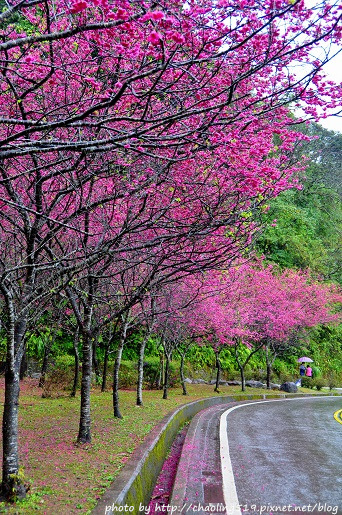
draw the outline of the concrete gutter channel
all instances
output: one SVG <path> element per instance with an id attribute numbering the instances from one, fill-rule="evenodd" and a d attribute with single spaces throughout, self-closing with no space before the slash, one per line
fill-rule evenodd
<path id="1" fill-rule="evenodd" d="M 268 399 L 318 396 L 318 394 L 252 394 L 247 395 L 212 397 L 189 403 L 177 408 L 174 412 L 167 416 L 154 428 L 141 445 L 134 452 L 129 460 L 113 483 L 107 490 L 92 512 L 92 515 L 110 515 L 114 513 L 124 513 L 143 514 L 148 505 L 155 485 L 170 447 L 181 428 L 189 420 L 193 419 L 189 427 L 184 447 L 188 449 L 181 457 L 170 502 L 171 507 L 178 505 L 184 499 L 186 486 L 191 460 L 191 452 L 197 452 L 194 445 L 196 429 L 199 423 L 204 424 L 208 430 L 208 420 L 201 416 L 195 417 L 200 411 L 207 410 L 210 418 L 212 410 L 207 409 L 223 405 L 222 411 L 230 406 L 252 400 L 256 401 Z M 218 444 L 213 437 L 212 445 Z M 207 455 L 213 451 L 206 449 Z M 211 422 L 215 423 L 215 419 L 211 418 Z"/>

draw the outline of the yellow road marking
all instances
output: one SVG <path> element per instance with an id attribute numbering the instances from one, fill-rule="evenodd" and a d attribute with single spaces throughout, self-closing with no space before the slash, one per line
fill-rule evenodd
<path id="1" fill-rule="evenodd" d="M 342 409 L 339 410 L 334 413 L 334 416 L 335 420 L 341 424 L 342 424 Z"/>

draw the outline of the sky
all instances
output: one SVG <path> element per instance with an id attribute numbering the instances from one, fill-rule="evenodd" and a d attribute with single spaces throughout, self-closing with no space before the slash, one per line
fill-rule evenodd
<path id="1" fill-rule="evenodd" d="M 329 78 L 337 83 L 342 83 L 342 53 L 341 53 L 324 66 L 324 69 Z M 342 132 L 342 111 L 339 117 L 334 117 L 332 116 L 326 119 L 319 122 L 321 125 L 327 129 Z M 342 95 L 341 98 L 341 102 L 340 109 L 342 109 Z"/>

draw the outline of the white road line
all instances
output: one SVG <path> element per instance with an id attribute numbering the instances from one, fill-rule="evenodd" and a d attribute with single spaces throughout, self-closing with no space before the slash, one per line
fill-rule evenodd
<path id="1" fill-rule="evenodd" d="M 319 396 L 315 397 L 300 397 L 292 398 L 273 399 L 240 404 L 226 410 L 220 417 L 220 448 L 221 468 L 223 492 L 227 515 L 242 515 L 237 494 L 235 482 L 229 450 L 227 426 L 227 418 L 230 413 L 236 409 L 247 406 L 265 403 L 293 400 L 323 399 L 321 398 L 332 398 L 337 396 Z"/>
<path id="2" fill-rule="evenodd" d="M 239 407 L 240 406 L 234 406 L 223 413 L 220 418 L 220 449 L 221 469 L 222 477 L 223 495 L 225 503 L 227 515 L 241 515 L 234 477 L 229 451 L 229 447 L 227 429 L 227 417 L 230 412 Z"/>

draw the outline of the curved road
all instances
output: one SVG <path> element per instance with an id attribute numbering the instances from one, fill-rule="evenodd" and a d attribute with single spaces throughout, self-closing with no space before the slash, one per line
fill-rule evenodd
<path id="1" fill-rule="evenodd" d="M 341 415 L 342 401 L 341 397 L 307 397 L 300 398 L 242 404 L 229 409 L 221 417 L 220 428 L 222 475 L 224 499 L 228 514 L 274 514 L 300 513 L 342 514 L 342 430 Z"/>

